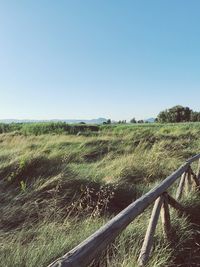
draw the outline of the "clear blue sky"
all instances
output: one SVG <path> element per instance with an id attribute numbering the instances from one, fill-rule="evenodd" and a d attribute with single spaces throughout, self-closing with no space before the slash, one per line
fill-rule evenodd
<path id="1" fill-rule="evenodd" d="M 103 117 L 115 119 L 146 118 L 157 115 L 159 111 L 177 104 L 189 106 L 196 110 L 200 110 L 200 0 L 187 1 L 177 0 L 79 0 L 61 0 L 57 1 L 49 0 L 0 0 L 0 118 L 36 119 L 73 118 L 90 118 Z"/>

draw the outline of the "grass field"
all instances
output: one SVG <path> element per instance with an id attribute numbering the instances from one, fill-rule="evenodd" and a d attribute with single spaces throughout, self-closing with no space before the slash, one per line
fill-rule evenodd
<path id="1" fill-rule="evenodd" d="M 56 124 L 41 124 L 11 125 L 0 125 L 0 229 L 0 265 L 8 267 L 14 266 L 25 267 L 46 266 L 55 259 L 65 253 L 79 243 L 134 200 L 156 185 L 184 162 L 188 158 L 200 152 L 200 123 L 174 124 L 109 125 L 99 126 L 72 125 Z M 197 212 L 200 206 L 198 194 L 190 193 L 187 198 L 183 199 L 183 203 L 193 211 L 194 217 L 179 217 L 176 212 L 171 211 L 174 239 L 170 245 L 163 239 L 161 225 L 159 223 L 155 239 L 157 245 L 147 266 L 158 266 L 200 266 L 199 231 L 200 216 Z M 146 212 L 133 222 L 109 248 L 100 266 L 106 266 L 116 267 L 120 266 L 127 267 L 135 266 L 139 252 L 146 230 L 151 209 L 150 207 Z M 177 188 L 173 186 L 172 193 Z"/>

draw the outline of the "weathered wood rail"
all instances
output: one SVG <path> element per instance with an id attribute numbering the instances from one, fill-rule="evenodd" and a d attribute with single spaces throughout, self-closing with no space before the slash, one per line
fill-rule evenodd
<path id="1" fill-rule="evenodd" d="M 161 219 L 163 226 L 163 230 L 164 236 L 168 239 L 170 235 L 171 226 L 169 209 L 170 205 L 181 213 L 185 212 L 184 207 L 177 201 L 181 199 L 183 194 L 194 188 L 199 189 L 200 185 L 200 153 L 188 160 L 180 167 L 157 186 L 131 204 L 84 241 L 63 256 L 56 260 L 47 267 L 87 267 L 94 259 L 98 257 L 103 250 L 107 248 L 124 229 L 139 215 L 150 205 L 155 202 L 150 220 L 138 261 L 138 266 L 145 266 L 152 250 L 153 238 L 158 220 L 161 212 Z M 168 188 L 181 176 L 175 199 L 167 193 Z M 196 174 L 191 168 L 191 164 L 198 160 L 198 166 Z M 191 184 L 193 180 L 195 184 Z"/>

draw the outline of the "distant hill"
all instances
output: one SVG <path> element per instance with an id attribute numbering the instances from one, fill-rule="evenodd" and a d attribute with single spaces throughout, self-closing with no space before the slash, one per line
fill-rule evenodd
<path id="1" fill-rule="evenodd" d="M 48 120 L 27 120 L 11 119 L 4 119 L 0 120 L 0 123 L 25 123 L 42 122 L 63 122 L 70 123 L 70 124 L 83 122 L 87 124 L 102 124 L 102 123 L 107 121 L 107 119 L 103 118 L 99 118 L 95 119 L 66 119 L 62 120 L 58 119 Z"/>
<path id="2" fill-rule="evenodd" d="M 145 122 L 154 123 L 155 122 L 155 118 L 148 118 L 150 119 L 146 119 Z"/>
<path id="3" fill-rule="evenodd" d="M 67 123 L 78 123 L 83 122 L 89 124 L 102 124 L 102 123 L 107 121 L 107 119 L 103 118 L 99 118 L 95 119 L 83 120 L 77 120 L 79 119 L 75 120 L 71 119 L 73 120 L 63 120 Z"/>

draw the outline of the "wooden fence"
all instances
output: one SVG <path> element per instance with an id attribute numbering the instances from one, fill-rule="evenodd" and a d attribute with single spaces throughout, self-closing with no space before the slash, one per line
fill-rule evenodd
<path id="1" fill-rule="evenodd" d="M 140 254 L 138 261 L 138 266 L 145 266 L 152 250 L 153 240 L 154 235 L 159 216 L 161 215 L 164 236 L 168 239 L 170 235 L 171 226 L 169 208 L 170 206 L 177 210 L 181 213 L 185 212 L 184 207 L 177 201 L 181 199 L 184 192 L 188 192 L 194 188 L 199 189 L 200 185 L 200 153 L 185 162 L 182 166 L 164 180 L 157 186 L 131 204 L 84 241 L 66 254 L 52 263 L 47 267 L 84 267 L 89 266 L 90 263 L 99 256 L 102 251 L 110 244 L 114 241 L 117 236 L 139 215 L 150 205 L 155 202 Z M 181 176 L 181 177 L 176 194 L 176 199 L 175 199 L 167 193 L 168 188 Z M 191 169 L 191 164 L 198 160 L 198 167 L 196 173 Z"/>

